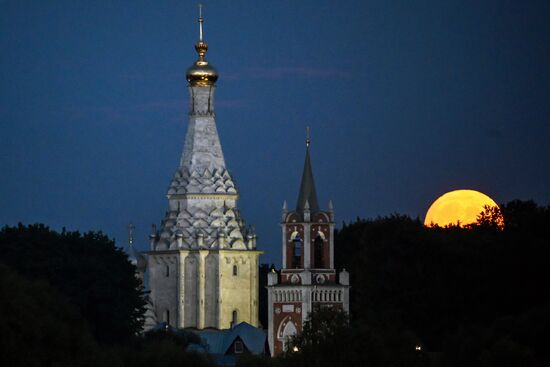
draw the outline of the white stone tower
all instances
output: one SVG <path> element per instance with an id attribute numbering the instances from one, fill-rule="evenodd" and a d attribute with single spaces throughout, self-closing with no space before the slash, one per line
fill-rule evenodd
<path id="1" fill-rule="evenodd" d="M 153 227 L 148 255 L 149 286 L 157 320 L 179 328 L 192 327 L 201 329 L 209 327 L 221 329 L 230 328 L 232 324 L 244 321 L 254 326 L 258 326 L 258 259 L 261 252 L 256 250 L 256 235 L 246 227 L 237 207 L 238 191 L 226 166 L 216 126 L 214 107 L 215 84 L 219 73 L 204 59 L 209 45 L 203 40 L 202 27 L 203 21 L 202 13 L 199 18 L 200 36 L 195 48 L 199 56 L 197 61 L 186 71 L 190 97 L 189 123 L 179 166 L 169 187 L 167 195 L 169 207 L 158 231 Z"/>
<path id="2" fill-rule="evenodd" d="M 349 312 L 349 274 L 343 269 L 338 275 L 334 267 L 334 215 L 332 203 L 329 202 L 327 211 L 322 211 L 319 206 L 314 181 L 310 157 L 309 130 L 306 142 L 306 154 L 304 168 L 295 212 L 288 211 L 286 200 L 283 206 L 282 219 L 282 250 L 283 266 L 279 274 L 274 271 L 268 274 L 268 341 L 272 355 L 277 355 L 284 351 L 285 343 L 288 338 L 302 330 L 302 326 L 312 311 L 318 308 L 332 308 Z"/>

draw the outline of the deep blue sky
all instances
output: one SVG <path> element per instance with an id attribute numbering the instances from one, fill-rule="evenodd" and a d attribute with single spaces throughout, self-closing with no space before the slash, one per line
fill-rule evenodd
<path id="1" fill-rule="evenodd" d="M 550 204 L 550 3 L 546 1 L 316 1 L 204 1 L 205 37 L 210 46 L 207 57 L 220 73 L 217 92 L 217 123 L 227 163 L 242 193 L 239 205 L 247 221 L 256 226 L 264 261 L 280 263 L 280 209 L 284 198 L 295 204 L 303 164 L 305 126 L 311 125 L 313 169 L 322 206 L 332 197 L 338 222 L 398 212 L 423 217 L 431 202 L 443 193 L 460 187 L 483 191 L 499 203 L 518 198 Z M 159 223 L 167 206 L 166 190 L 179 161 L 187 122 L 188 97 L 184 71 L 197 58 L 193 46 L 197 38 L 197 7 L 195 1 L 39 1 L 0 0 L 0 224 L 43 222 L 57 229 L 102 230 L 124 246 L 128 221 L 135 223 L 138 246 L 146 249 L 150 223 Z"/>

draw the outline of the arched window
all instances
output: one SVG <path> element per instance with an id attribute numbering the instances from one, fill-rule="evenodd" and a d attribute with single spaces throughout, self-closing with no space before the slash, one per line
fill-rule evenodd
<path id="1" fill-rule="evenodd" d="M 233 276 L 237 276 L 238 274 L 238 269 L 237 265 L 233 265 Z"/>
<path id="2" fill-rule="evenodd" d="M 288 321 L 288 322 L 284 328 L 282 334 L 283 344 L 283 348 L 286 352 L 287 345 L 288 347 L 288 342 L 291 338 L 297 334 L 297 329 L 293 321 Z"/>
<path id="3" fill-rule="evenodd" d="M 325 267 L 324 261 L 324 242 L 321 236 L 317 236 L 315 239 L 314 244 L 314 268 L 316 268 L 321 269 Z"/>
<path id="4" fill-rule="evenodd" d="M 169 265 L 166 265 L 165 272 L 165 276 L 168 277 L 169 277 L 170 273 L 170 270 Z"/>
<path id="5" fill-rule="evenodd" d="M 170 322 L 170 313 L 168 309 L 166 309 L 165 312 L 164 316 L 164 320 L 169 326 Z"/>
<path id="6" fill-rule="evenodd" d="M 299 235 L 295 235 L 297 236 L 293 239 L 293 267 L 296 268 L 301 268 L 302 247 L 302 240 Z"/>

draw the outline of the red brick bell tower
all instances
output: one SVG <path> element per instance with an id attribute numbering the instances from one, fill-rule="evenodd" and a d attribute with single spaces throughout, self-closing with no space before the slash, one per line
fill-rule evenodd
<path id="1" fill-rule="evenodd" d="M 299 193 L 295 211 L 288 211 L 286 200 L 283 206 L 282 217 L 282 268 L 279 273 L 272 271 L 268 276 L 268 338 L 271 354 L 276 355 L 284 351 L 285 342 L 291 335 L 301 332 L 303 324 L 311 311 L 317 308 L 339 308 L 349 313 L 349 274 L 344 270 L 337 275 L 334 266 L 334 213 L 331 201 L 328 205 L 328 210 L 324 211 L 320 209 L 317 198 L 310 156 L 310 142 L 309 134 L 306 140 L 306 155 Z"/>

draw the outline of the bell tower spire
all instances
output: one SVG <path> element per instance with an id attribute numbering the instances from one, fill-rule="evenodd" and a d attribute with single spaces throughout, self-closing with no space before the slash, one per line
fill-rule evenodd
<path id="1" fill-rule="evenodd" d="M 310 212 L 314 213 L 320 211 L 315 186 L 310 156 L 310 147 L 311 143 L 309 126 L 306 130 L 306 155 L 302 177 L 296 209 L 297 213 L 303 213 L 306 208 L 306 203 L 308 203 Z"/>

